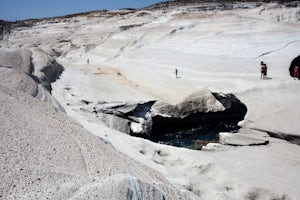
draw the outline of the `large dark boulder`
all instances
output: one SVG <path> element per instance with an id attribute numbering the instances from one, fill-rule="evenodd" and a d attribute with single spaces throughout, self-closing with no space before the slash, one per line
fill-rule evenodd
<path id="1" fill-rule="evenodd" d="M 296 57 L 296 59 L 295 57 L 291 63 L 289 68 L 290 76 L 294 77 L 294 67 L 296 66 L 300 67 L 300 55 Z"/>

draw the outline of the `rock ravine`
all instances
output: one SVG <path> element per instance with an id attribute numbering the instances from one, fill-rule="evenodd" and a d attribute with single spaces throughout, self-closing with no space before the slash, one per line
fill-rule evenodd
<path id="1" fill-rule="evenodd" d="M 149 139 L 155 141 L 157 141 L 164 137 L 165 133 L 176 135 L 176 132 L 183 131 L 207 125 L 217 125 L 220 123 L 232 123 L 236 124 L 243 119 L 247 112 L 247 107 L 238 99 L 232 94 L 213 93 L 208 90 L 204 90 L 195 93 L 187 97 L 181 102 L 175 105 L 173 105 L 160 101 L 152 101 L 136 103 L 118 102 L 99 102 L 95 103 L 84 101 L 82 101 L 81 110 L 90 114 L 94 115 L 110 127 L 120 131 L 131 135 Z"/>
<path id="2" fill-rule="evenodd" d="M 298 60 L 300 52 L 300 1 L 230 1 L 179 0 L 164 2 L 142 9 L 125 9 L 110 11 L 104 10 L 59 17 L 13 22 L 0 21 L 0 199 L 136 199 L 251 200 L 298 200 L 300 196 L 299 118 L 300 102 L 299 81 L 290 76 Z M 260 61 L 268 64 L 267 79 L 260 79 Z"/>

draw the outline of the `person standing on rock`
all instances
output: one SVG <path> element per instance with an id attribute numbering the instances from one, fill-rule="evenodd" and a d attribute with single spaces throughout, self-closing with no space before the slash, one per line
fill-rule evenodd
<path id="1" fill-rule="evenodd" d="M 294 80 L 297 80 L 295 79 L 299 80 L 299 68 L 300 67 L 296 66 L 294 68 Z"/>
<path id="2" fill-rule="evenodd" d="M 175 68 L 175 75 L 177 79 L 178 77 L 178 70 L 179 69 Z"/>
<path id="3" fill-rule="evenodd" d="M 267 76 L 267 66 L 262 60 L 260 64 L 261 64 L 261 79 L 265 79 Z"/>

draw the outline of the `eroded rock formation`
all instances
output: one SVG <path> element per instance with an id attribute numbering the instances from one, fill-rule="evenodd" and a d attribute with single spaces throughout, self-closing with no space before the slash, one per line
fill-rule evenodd
<path id="1" fill-rule="evenodd" d="M 232 122 L 237 123 L 243 119 L 247 111 L 246 106 L 236 98 L 233 94 L 229 94 L 213 93 L 207 90 L 205 90 L 193 94 L 189 96 L 183 101 L 176 105 L 169 105 L 165 103 L 160 102 L 156 103 L 152 109 L 153 114 L 152 115 L 153 126 L 152 131 L 152 137 L 155 139 L 159 137 L 159 133 L 166 132 L 175 132 L 181 130 L 186 130 L 199 127 L 200 125 L 211 124 L 217 124 L 221 122 Z"/>
<path id="2" fill-rule="evenodd" d="M 236 124 L 243 119 L 247 111 L 247 107 L 232 94 L 213 93 L 208 90 L 203 90 L 190 95 L 179 104 L 173 105 L 160 101 L 152 101 L 137 103 L 116 102 L 112 103 L 105 102 L 89 103 L 82 106 L 81 111 L 96 115 L 98 119 L 106 123 L 110 127 L 131 135 L 145 138 L 157 141 L 165 133 L 172 133 L 176 134 L 177 131 L 182 131 L 197 128 L 202 125 L 213 124 L 217 125 L 222 122 L 231 122 Z"/>
<path id="3" fill-rule="evenodd" d="M 37 65 L 32 65 L 29 51 L 19 50 L 6 50 L 0 49 L 0 136 L 0 174 L 1 180 L 0 199 L 110 199 L 185 199 L 189 199 L 186 195 L 177 190 L 158 173 L 136 162 L 102 142 L 99 138 L 88 132 L 58 111 L 53 103 L 54 99 L 47 90 L 42 88 L 38 77 L 28 72 Z M 55 73 L 56 68 L 48 65 L 54 62 L 41 59 L 46 65 L 47 70 L 41 74 L 46 77 L 52 77 L 51 73 L 59 74 L 59 70 Z M 125 106 L 121 111 L 127 112 Z M 46 74 L 49 70 L 54 72 Z"/>

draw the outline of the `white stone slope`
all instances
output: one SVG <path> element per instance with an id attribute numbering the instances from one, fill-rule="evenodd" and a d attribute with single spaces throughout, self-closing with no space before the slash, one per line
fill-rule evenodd
<path id="1" fill-rule="evenodd" d="M 0 52 L 0 114 L 0 153 L 0 177 L 1 181 L 0 190 L 0 199 L 129 199 L 187 199 L 187 197 L 177 190 L 159 174 L 153 170 L 140 164 L 114 149 L 99 138 L 91 134 L 66 116 L 62 110 L 58 110 L 49 92 L 37 83 L 30 74 L 30 66 L 34 67 L 30 61 L 30 52 L 21 50 L 2 50 Z M 40 98 L 41 89 L 47 94 L 49 98 Z M 40 63 L 49 63 L 48 56 L 44 56 Z M 53 69 L 56 66 L 44 66 Z"/>
<path id="2" fill-rule="evenodd" d="M 1 46 L 31 48 L 37 46 L 52 56 L 56 56 L 65 69 L 61 79 L 54 84 L 53 95 L 62 103 L 68 114 L 78 121 L 88 130 L 108 141 L 118 150 L 162 173 L 170 181 L 179 187 L 191 191 L 190 196 L 197 199 L 299 199 L 300 169 L 299 145 L 271 137 L 267 134 L 299 136 L 300 102 L 299 82 L 292 79 L 288 72 L 290 61 L 300 54 L 300 42 L 299 7 L 287 7 L 273 3 L 265 4 L 246 3 L 247 9 L 199 11 L 197 7 L 188 6 L 153 11 L 118 11 L 91 17 L 77 17 L 56 23 L 44 22 L 30 28 L 22 28 L 15 30 L 1 42 Z M 217 92 L 232 92 L 249 107 L 245 120 L 240 123 L 243 128 L 239 133 L 243 137 L 230 140 L 245 144 L 245 137 L 253 140 L 268 140 L 269 144 L 262 146 L 251 146 L 235 147 L 216 144 L 210 144 L 201 151 L 196 151 L 157 144 L 138 138 L 134 138 L 108 128 L 99 120 L 86 115 L 80 111 L 82 100 L 94 102 L 101 101 L 139 101 L 158 99 L 176 104 L 193 92 L 208 88 Z M 267 80 L 260 80 L 260 68 L 259 64 L 261 60 L 267 63 L 269 68 Z M 179 72 L 179 78 L 175 78 L 175 67 Z"/>

